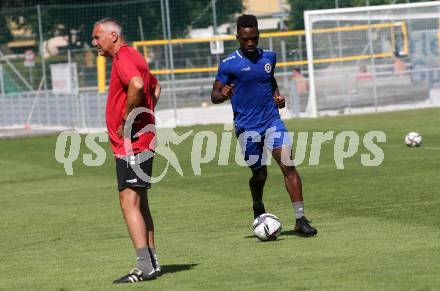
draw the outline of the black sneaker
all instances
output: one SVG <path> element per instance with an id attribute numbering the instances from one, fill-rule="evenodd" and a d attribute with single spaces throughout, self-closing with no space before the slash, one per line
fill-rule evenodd
<path id="1" fill-rule="evenodd" d="M 258 217 L 260 215 L 266 213 L 264 205 L 262 208 L 257 208 L 253 207 L 254 217 L 254 219 Z"/>
<path id="2" fill-rule="evenodd" d="M 317 234 L 318 233 L 317 229 L 316 229 L 309 224 L 309 220 L 304 216 L 296 220 L 295 231 L 296 232 L 305 236 L 313 236 Z"/>
<path id="3" fill-rule="evenodd" d="M 156 275 L 156 276 L 160 276 L 162 275 L 161 270 L 160 264 L 159 264 L 158 260 L 157 255 L 154 254 L 154 255 L 150 252 L 149 251 L 151 261 L 152 263 L 153 268 L 155 269 Z"/>
<path id="4" fill-rule="evenodd" d="M 129 283 L 133 283 L 150 280 L 156 279 L 157 275 L 154 269 L 150 273 L 146 274 L 144 273 L 140 270 L 136 268 L 135 268 L 130 271 L 130 273 L 118 279 L 113 281 L 113 284 Z"/>

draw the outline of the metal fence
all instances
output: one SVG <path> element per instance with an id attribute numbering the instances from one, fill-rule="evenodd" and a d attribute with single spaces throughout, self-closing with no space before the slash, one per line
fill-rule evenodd
<path id="1" fill-rule="evenodd" d="M 440 24 L 439 19 L 440 1 L 417 3 L 309 11 L 305 13 L 308 50 L 308 68 L 310 75 L 309 113 L 314 117 L 330 109 L 338 109 L 349 113 L 354 105 L 358 107 L 369 103 L 377 111 L 384 106 L 420 103 L 427 100 L 434 104 L 440 87 L 438 76 L 440 72 L 439 42 L 440 36 Z"/>
<path id="2" fill-rule="evenodd" d="M 104 17 L 113 17 L 121 22 L 127 42 L 151 40 L 169 40 L 195 38 L 209 34 L 234 35 L 236 15 L 243 11 L 242 0 L 216 1 L 212 0 L 200 1 L 202 6 L 197 9 L 184 1 L 152 0 L 136 0 L 117 3 L 78 5 L 41 5 L 16 9 L 1 10 L 0 17 L 8 18 L 16 26 L 14 31 L 21 34 L 12 44 L 23 47 L 11 47 L 9 53 L 0 56 L 2 71 L 0 82 L 1 91 L 0 102 L 6 106 L 0 118 L 0 124 L 5 126 L 29 122 L 33 124 L 94 127 L 103 125 L 102 121 L 94 116 L 103 112 L 103 108 L 94 106 L 104 106 L 105 94 L 96 93 L 98 85 L 96 51 L 90 45 L 93 23 Z M 145 54 L 151 68 L 158 78 L 163 88 L 162 97 L 157 109 L 177 109 L 185 107 L 201 107 L 209 103 L 211 87 L 219 61 L 236 48 L 238 43 L 234 40 L 226 43 L 222 54 L 211 54 L 209 42 L 193 43 L 188 46 L 178 43 L 150 48 L 147 54 L 145 46 L 138 46 L 139 51 Z M 302 33 L 292 36 L 262 38 L 261 47 L 279 51 L 279 62 L 297 61 L 302 60 L 304 64 Z M 58 94 L 53 91 L 54 87 L 51 72 L 51 66 L 60 63 L 76 65 L 78 90 L 71 93 Z M 286 66 L 278 69 L 283 78 L 280 83 L 286 93 L 290 89 L 289 76 L 291 68 Z M 211 71 L 175 73 L 180 69 L 189 70 L 202 66 L 212 67 Z M 31 48 L 36 55 L 31 62 L 25 60 L 26 52 Z M 108 84 L 111 68 L 111 62 L 106 62 L 106 79 Z M 40 83 L 42 91 L 37 93 Z M 166 69 L 167 73 L 159 72 Z"/>
<path id="3" fill-rule="evenodd" d="M 148 59 L 150 67 L 161 82 L 163 91 L 157 110 L 174 110 L 174 118 L 180 119 L 178 109 L 187 107 L 204 108 L 210 103 L 210 93 L 219 61 L 238 46 L 233 36 L 236 14 L 243 11 L 241 1 L 227 0 L 232 5 L 224 5 L 223 1 L 207 0 L 197 10 L 184 1 L 152 0 L 137 0 L 106 4 L 34 6 L 0 11 L 0 18 L 6 18 L 14 25 L 11 29 L 16 34 L 9 47 L 0 54 L 0 126 L 34 124 L 75 127 L 104 127 L 104 110 L 106 95 L 98 93 L 96 53 L 90 45 L 92 27 L 94 22 L 104 17 L 113 17 L 122 23 L 126 37 Z M 417 24 L 413 22 L 408 29 L 408 22 L 404 20 L 375 23 L 371 28 L 359 28 L 359 23 L 354 23 L 348 28 L 338 24 L 322 27 L 328 30 L 315 33 L 321 45 L 318 49 L 322 59 L 318 61 L 323 73 L 315 76 L 320 89 L 318 106 L 321 112 L 338 113 L 349 113 L 357 110 L 417 102 L 435 104 L 435 94 L 430 85 L 417 80 L 418 76 L 426 75 L 432 79 L 439 75 L 437 68 L 421 68 L 414 65 L 410 57 L 401 58 L 406 70 L 399 77 L 394 74 L 394 48 L 374 47 L 378 52 L 374 58 L 375 78 L 381 81 L 381 86 L 372 91 L 372 83 L 367 80 L 355 82 L 364 52 L 357 49 L 359 35 L 364 35 L 371 29 L 382 32 L 377 37 L 388 38 L 405 49 L 405 55 L 411 55 L 411 41 L 416 36 Z M 274 28 L 272 32 L 263 31 L 260 43 L 261 48 L 274 50 L 278 56 L 278 64 L 276 74 L 281 93 L 286 96 L 290 116 L 305 116 L 309 92 L 305 35 L 303 31 L 287 31 Z M 61 63 L 76 64 L 78 90 L 71 93 L 54 93 L 50 66 Z M 223 35 L 224 53 L 215 54 L 211 52 L 212 34 Z M 339 49 L 356 60 L 345 60 L 340 58 Z M 285 13 L 277 17 L 278 25 L 282 26 L 287 17 Z M 25 60 L 26 54 L 31 48 L 36 55 Z M 109 78 L 111 63 L 106 62 L 107 83 Z M 339 46 L 338 36 L 351 45 Z M 8 40 L 0 29 L 0 40 Z M 371 97 L 379 92 L 377 100 Z M 367 63 L 366 69 L 371 70 Z M 40 85 L 42 90 L 37 92 Z"/>
<path id="4" fill-rule="evenodd" d="M 78 72 L 78 80 L 81 91 L 97 89 L 96 68 L 96 52 L 91 46 L 91 35 L 94 22 L 105 17 L 110 17 L 120 21 L 124 29 L 125 38 L 129 42 L 156 39 L 169 39 L 179 37 L 187 37 L 194 29 L 212 27 L 213 24 L 232 24 L 234 20 L 234 15 L 242 10 L 241 0 L 226 0 L 230 5 L 221 5 L 215 1 L 199 1 L 201 6 L 196 9 L 183 1 L 155 0 L 131 0 L 126 1 L 96 4 L 40 5 L 28 7 L 4 9 L 0 11 L 0 20 L 5 20 L 9 29 L 0 29 L 0 63 L 3 64 L 4 90 L 6 94 L 11 93 L 36 90 L 40 81 L 44 76 L 43 88 L 48 90 L 52 88 L 50 69 L 50 64 L 72 62 L 77 64 Z M 31 50 L 34 55 L 33 60 L 26 62 L 26 54 Z M 193 14 L 200 11 L 198 15 Z"/>
<path id="5" fill-rule="evenodd" d="M 35 91 L 6 94 L 0 95 L 0 127 L 17 126 L 29 126 L 34 125 L 48 127 L 59 126 L 63 127 L 88 129 L 93 128 L 105 129 L 105 109 L 107 93 L 100 93 L 95 90 L 80 92 L 76 94 L 54 94 L 52 90 L 47 91 Z M 174 111 L 168 118 L 180 120 L 190 120 L 192 114 L 198 114 L 197 111 L 180 111 L 180 109 L 191 108 L 199 109 L 203 110 L 210 106 L 210 96 L 213 80 L 212 78 L 199 78 L 191 80 L 178 80 L 171 86 L 171 81 L 162 81 L 163 88 L 160 100 L 156 108 L 157 111 Z M 174 106 L 173 90 L 178 97 Z M 185 124 L 192 124 L 196 122 L 186 121 Z M 224 110 L 220 110 L 218 114 L 222 114 Z M 283 76 L 277 76 L 281 81 Z M 282 80 L 279 86 L 284 86 Z M 167 120 L 161 120 L 164 122 L 170 122 Z M 223 120 L 230 122 L 230 119 Z M 206 120 L 200 123 L 206 123 Z"/>

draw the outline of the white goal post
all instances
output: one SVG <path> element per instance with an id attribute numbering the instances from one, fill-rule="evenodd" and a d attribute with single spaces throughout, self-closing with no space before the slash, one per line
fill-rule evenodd
<path id="1" fill-rule="evenodd" d="M 307 116 L 316 117 L 321 115 L 389 110 L 396 110 L 407 107 L 436 105 L 431 96 L 436 87 L 440 87 L 440 56 L 439 52 L 440 26 L 440 1 L 335 9 L 307 11 L 304 14 L 309 84 L 309 95 L 306 108 Z"/>

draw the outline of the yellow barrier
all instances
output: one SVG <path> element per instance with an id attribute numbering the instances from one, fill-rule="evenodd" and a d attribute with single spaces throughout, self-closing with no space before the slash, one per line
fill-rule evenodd
<path id="1" fill-rule="evenodd" d="M 368 25 L 358 25 L 320 29 L 316 29 L 311 32 L 314 34 L 320 34 L 338 32 L 363 30 L 374 29 L 389 28 L 394 31 L 394 27 L 400 27 L 403 35 L 403 54 L 407 55 L 409 50 L 408 39 L 408 35 L 406 23 L 402 22 L 395 22 L 391 23 L 383 23 Z M 200 38 L 163 40 L 141 41 L 137 41 L 133 42 L 133 48 L 138 49 L 141 45 L 142 47 L 173 44 L 196 43 L 209 42 L 217 40 L 235 40 L 235 36 L 231 35 L 226 36 L 220 36 L 205 38 Z M 314 60 L 314 64 L 350 61 L 360 60 L 372 58 L 377 58 L 392 57 L 395 52 L 391 51 L 390 52 L 375 54 L 368 54 L 346 57 L 340 57 L 317 59 Z M 214 72 L 217 71 L 217 67 L 205 67 L 201 68 L 186 68 L 176 69 L 173 71 L 168 69 L 152 70 L 152 73 L 157 75 L 164 74 L 170 74 L 174 72 L 175 74 L 192 73 Z M 274 32 L 270 33 L 261 33 L 259 38 L 269 38 L 293 36 L 300 36 L 305 35 L 305 30 L 299 31 Z M 303 65 L 307 64 L 307 60 L 302 60 L 300 61 L 295 61 L 281 62 L 277 64 L 278 67 L 282 67 Z M 395 38 L 395 34 L 393 33 L 392 43 L 394 48 Z"/>
<path id="2" fill-rule="evenodd" d="M 98 56 L 97 59 L 97 71 L 98 85 L 98 89 L 99 93 L 104 93 L 106 90 L 106 61 L 105 57 L 101 56 Z"/>
<path id="3" fill-rule="evenodd" d="M 196 43 L 205 42 L 209 42 L 217 40 L 234 40 L 237 38 L 233 35 L 228 35 L 226 36 L 219 36 L 203 38 L 186 38 L 167 40 L 136 41 L 132 43 L 133 47 L 137 50 L 139 46 L 150 46 L 172 44 Z M 395 23 L 384 23 L 368 25 L 358 25 L 342 27 L 319 29 L 312 30 L 312 34 L 318 34 L 336 32 L 362 30 L 367 30 L 370 28 L 376 29 L 383 28 L 392 28 L 397 26 L 401 26 L 403 32 L 404 28 L 406 33 L 406 27 L 405 23 L 401 22 L 397 22 Z M 261 33 L 259 38 L 270 38 L 279 37 L 296 36 L 300 36 L 305 35 L 305 30 L 299 30 L 297 31 L 276 32 L 266 33 Z"/>
<path id="4" fill-rule="evenodd" d="M 394 22 L 390 23 L 383 23 L 368 25 L 358 25 L 328 28 L 316 29 L 311 32 L 314 34 L 320 34 L 351 31 L 359 31 L 363 30 L 389 28 L 392 32 L 392 38 L 391 40 L 393 48 L 395 47 L 395 28 L 400 27 L 403 38 L 403 46 L 402 53 L 406 56 L 409 52 L 409 44 L 407 27 L 405 22 Z M 228 35 L 226 36 L 218 36 L 206 38 L 186 38 L 166 40 L 135 41 L 132 44 L 135 49 L 143 48 L 144 57 L 147 57 L 147 46 L 154 46 L 172 44 L 205 43 L 217 40 L 230 41 L 236 38 L 234 35 Z M 389 52 L 342 57 L 315 59 L 313 64 L 318 64 L 361 60 L 373 58 L 384 58 L 393 56 L 394 50 Z M 217 66 L 213 67 L 183 68 L 178 68 L 173 70 L 167 69 L 152 70 L 152 73 L 157 75 L 174 73 L 175 74 L 194 73 L 217 72 Z M 305 31 L 291 31 L 264 33 L 260 33 L 260 38 L 271 38 L 295 36 L 301 36 L 305 35 Z M 105 90 L 105 60 L 98 61 L 98 83 L 99 91 Z M 297 66 L 307 64 L 307 60 L 280 62 L 276 66 L 281 67 Z"/>

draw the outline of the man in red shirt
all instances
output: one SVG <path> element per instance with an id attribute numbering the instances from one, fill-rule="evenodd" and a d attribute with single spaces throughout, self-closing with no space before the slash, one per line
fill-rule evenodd
<path id="1" fill-rule="evenodd" d="M 99 55 L 112 59 L 112 68 L 106 110 L 106 121 L 112 149 L 116 158 L 116 167 L 120 204 L 130 236 L 136 251 L 137 259 L 135 268 L 128 274 L 114 281 L 114 283 L 130 283 L 154 279 L 161 273 L 155 250 L 153 221 L 148 205 L 147 190 L 150 186 L 150 179 L 143 179 L 151 177 L 155 138 L 153 112 L 160 93 L 160 86 L 155 78 L 150 72 L 147 64 L 141 54 L 127 44 L 124 39 L 121 25 L 113 19 L 105 18 L 95 23 L 93 31 L 93 44 L 98 50 Z M 143 134 L 139 133 L 145 127 L 152 129 Z M 136 115 L 134 111 L 138 112 L 141 107 L 143 112 Z M 142 170 L 143 174 L 139 175 L 138 169 Z"/>

